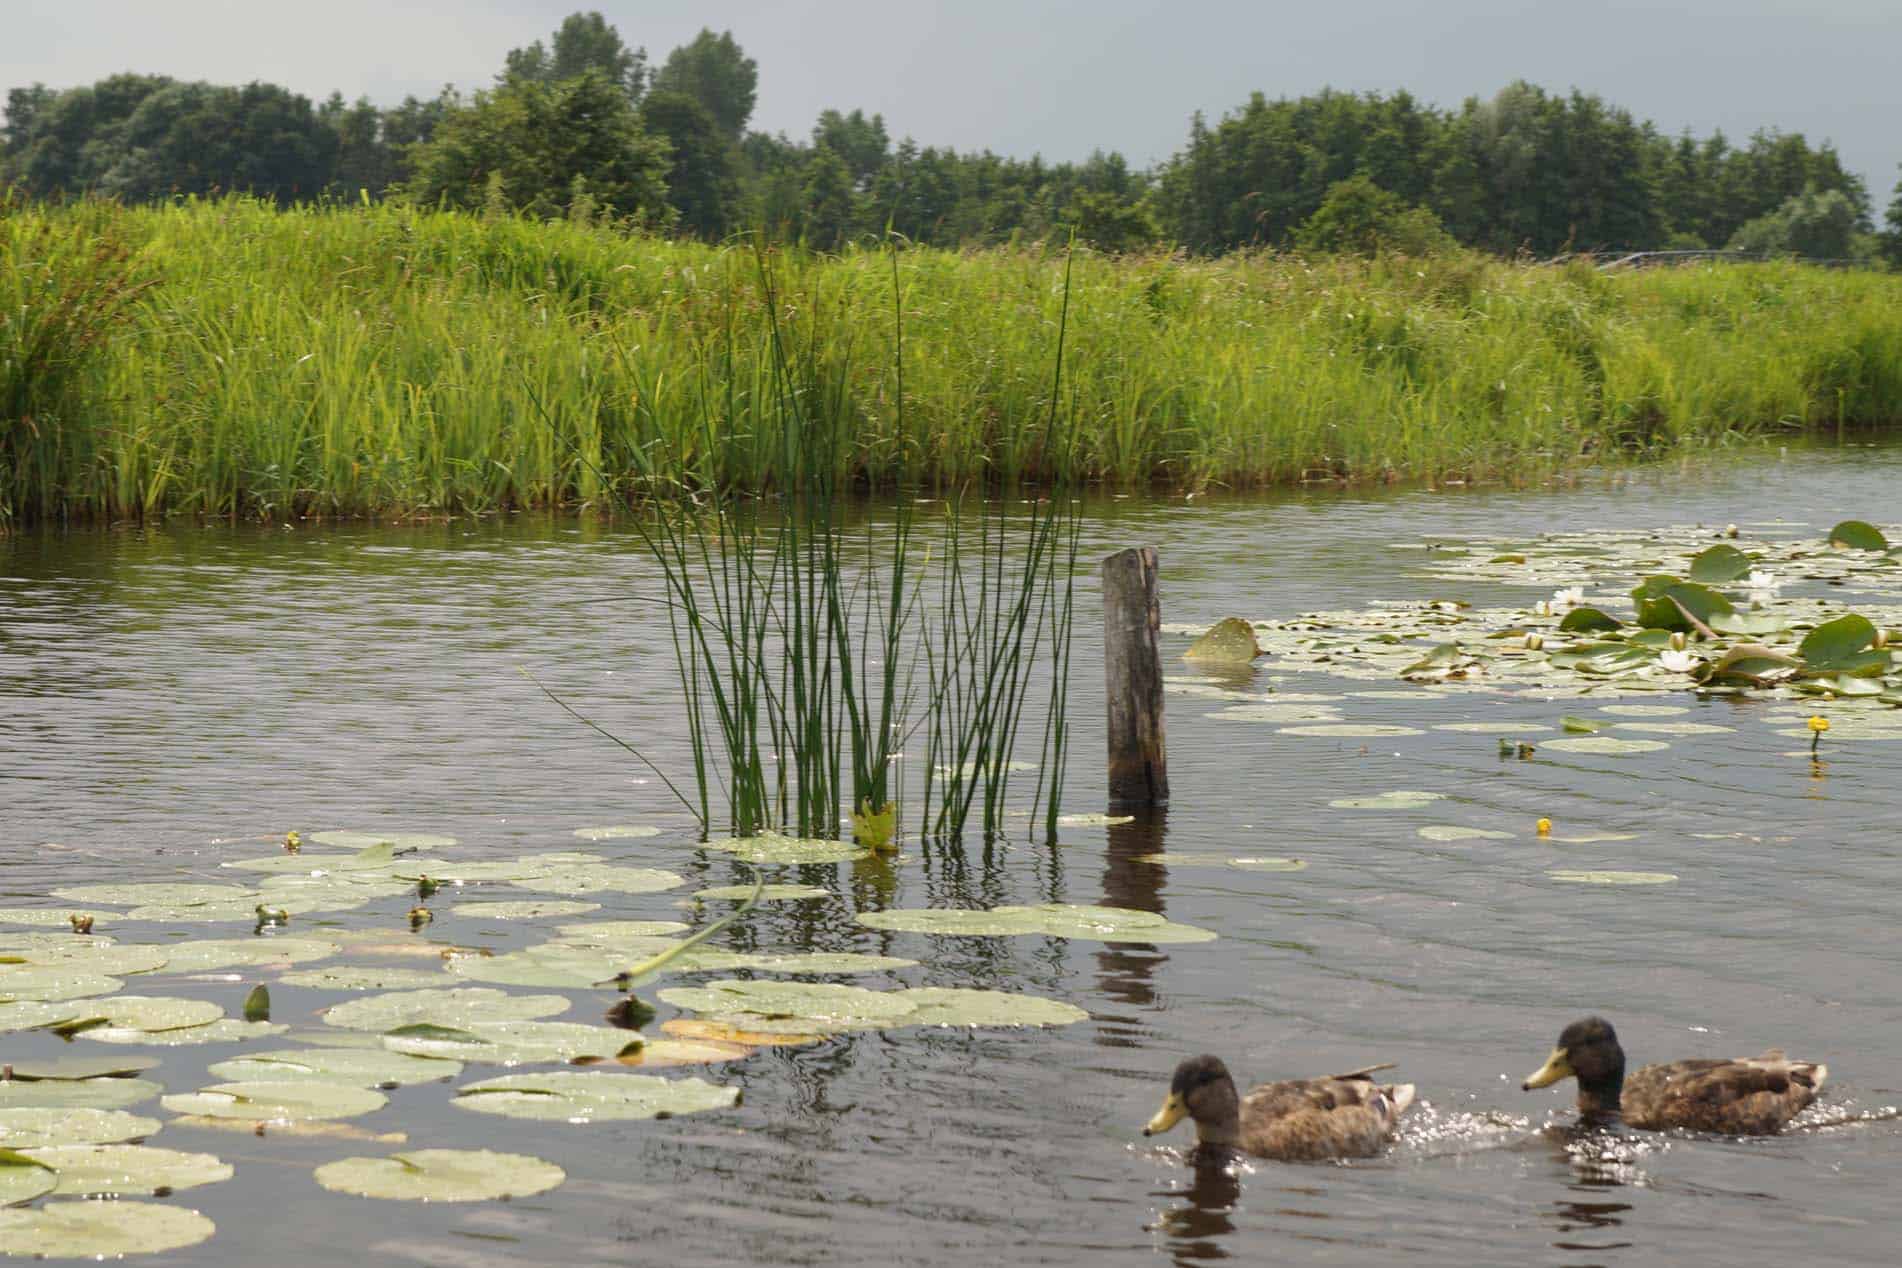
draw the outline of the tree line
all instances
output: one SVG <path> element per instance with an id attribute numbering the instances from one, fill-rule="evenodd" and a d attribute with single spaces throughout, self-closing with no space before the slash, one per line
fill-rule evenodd
<path id="1" fill-rule="evenodd" d="M 284 202 L 369 196 L 484 211 L 608 219 L 713 241 L 746 229 L 829 249 L 894 230 L 916 242 L 959 247 L 1068 233 L 1112 252 L 1164 245 L 1210 254 L 1257 246 L 1311 250 L 1430 250 L 1455 243 L 1501 253 L 1722 248 L 1902 263 L 1902 182 L 1878 226 L 1870 191 L 1828 143 L 1768 130 L 1735 144 L 1722 133 L 1669 135 L 1590 93 L 1555 94 L 1521 81 L 1448 110 L 1395 94 L 1332 92 L 1275 101 L 1260 93 L 1213 124 L 1197 114 L 1181 149 L 1151 170 L 1135 170 L 1115 151 L 1058 164 L 893 140 L 881 115 L 827 109 L 803 139 L 751 130 L 758 67 L 730 34 L 704 30 L 656 66 L 600 15 L 574 13 L 548 39 L 508 51 L 492 86 L 384 107 L 334 94 L 321 104 L 270 83 L 229 86 L 126 73 L 77 88 L 11 88 L 0 138 L 0 184 L 40 199 L 89 193 L 137 201 L 242 190 Z"/>

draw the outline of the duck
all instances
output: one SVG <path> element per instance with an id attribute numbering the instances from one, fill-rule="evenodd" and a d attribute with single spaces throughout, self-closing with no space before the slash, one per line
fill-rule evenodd
<path id="1" fill-rule="evenodd" d="M 1260 1084 L 1241 1096 L 1224 1062 L 1214 1055 L 1203 1055 L 1182 1061 L 1176 1068 L 1167 1098 L 1142 1130 L 1145 1137 L 1166 1133 L 1187 1116 L 1195 1123 L 1198 1154 L 1235 1150 L 1258 1157 L 1286 1161 L 1310 1161 L 1371 1156 L 1377 1154 L 1394 1132 L 1399 1119 L 1416 1098 L 1413 1084 L 1377 1085 L 1371 1075 L 1393 1067 L 1390 1062 L 1341 1074 Z"/>
<path id="2" fill-rule="evenodd" d="M 1779 1133 L 1816 1097 L 1828 1074 L 1827 1066 L 1817 1062 L 1789 1060 L 1779 1048 L 1756 1057 L 1727 1059 L 1699 1058 L 1643 1066 L 1627 1079 L 1624 1054 L 1611 1023 L 1594 1015 L 1567 1025 L 1545 1064 L 1522 1083 L 1523 1090 L 1541 1089 L 1568 1077 L 1577 1079 L 1580 1126 L 1589 1128 L 1626 1126 L 1647 1131 L 1678 1129 L 1730 1135 L 1765 1135 Z"/>

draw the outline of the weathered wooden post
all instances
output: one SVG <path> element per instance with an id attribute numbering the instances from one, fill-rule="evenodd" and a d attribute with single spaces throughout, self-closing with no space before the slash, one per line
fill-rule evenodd
<path id="1" fill-rule="evenodd" d="M 1105 643 L 1105 672 L 1108 724 L 1108 796 L 1111 803 L 1164 804 L 1168 798 L 1159 635 L 1158 556 L 1153 546 L 1124 550 L 1102 561 Z"/>

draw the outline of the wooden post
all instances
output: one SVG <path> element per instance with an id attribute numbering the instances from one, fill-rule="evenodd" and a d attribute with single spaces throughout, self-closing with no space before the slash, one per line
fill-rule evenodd
<path id="1" fill-rule="evenodd" d="M 1102 564 L 1108 728 L 1108 796 L 1111 803 L 1164 804 L 1168 798 L 1159 636 L 1158 557 L 1153 546 L 1122 551 L 1105 559 Z"/>

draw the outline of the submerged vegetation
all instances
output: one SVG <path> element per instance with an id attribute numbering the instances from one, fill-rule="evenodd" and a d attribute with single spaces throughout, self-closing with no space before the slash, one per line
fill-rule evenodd
<path id="1" fill-rule="evenodd" d="M 1317 261 L 1245 252 L 1216 260 L 1078 253 L 1072 277 L 1063 394 L 1074 442 L 1053 450 L 1044 443 L 1064 275 L 1062 259 L 1039 248 L 902 252 L 895 272 L 882 252 L 777 254 L 778 314 L 770 311 L 751 252 L 634 236 L 598 226 L 365 205 L 288 210 L 235 197 L 154 208 L 13 205 L 0 220 L 0 382 L 6 386 L 0 504 L 14 521 L 152 516 L 422 515 L 548 506 L 608 507 L 656 487 L 775 489 L 789 477 L 774 390 L 774 318 L 824 316 L 810 358 L 827 371 L 826 392 L 801 399 L 843 435 L 831 476 L 839 490 L 1068 480 L 1189 489 L 1312 481 L 1542 479 L 1625 454 L 1656 455 L 1798 428 L 1892 423 L 1902 418 L 1902 278 L 1783 265 L 1714 265 L 1626 275 L 1505 263 L 1465 253 Z M 905 347 L 894 348 L 893 303 L 904 311 Z"/>

